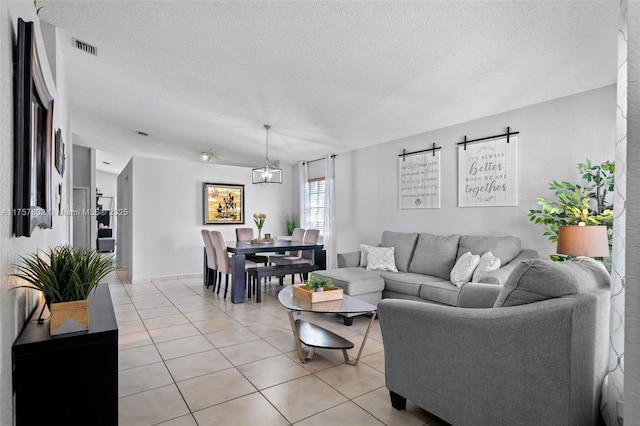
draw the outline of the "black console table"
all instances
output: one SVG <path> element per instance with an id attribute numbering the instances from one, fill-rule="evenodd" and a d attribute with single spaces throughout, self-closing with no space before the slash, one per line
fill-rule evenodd
<path id="1" fill-rule="evenodd" d="M 100 283 L 89 299 L 89 330 L 52 337 L 49 332 L 49 321 L 45 320 L 43 324 L 37 324 L 35 314 L 13 346 L 13 383 L 16 425 L 118 425 L 118 330 L 108 285 Z"/>

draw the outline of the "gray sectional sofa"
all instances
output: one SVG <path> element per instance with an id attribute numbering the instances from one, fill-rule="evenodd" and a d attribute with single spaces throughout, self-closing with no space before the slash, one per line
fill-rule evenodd
<path id="1" fill-rule="evenodd" d="M 404 409 L 407 399 L 451 424 L 462 426 L 578 425 L 583 426 L 604 424 L 599 410 L 603 380 L 607 372 L 610 304 L 609 275 L 602 264 L 590 258 L 556 263 L 547 260 L 535 259 L 519 262 L 495 302 L 484 309 L 468 309 L 402 300 L 386 299 L 378 304 L 384 349 L 386 386 L 390 392 L 392 405 L 397 409 Z"/>
<path id="2" fill-rule="evenodd" d="M 338 254 L 338 269 L 317 271 L 312 274 L 321 278 L 330 278 L 336 286 L 343 288 L 345 293 L 376 305 L 383 298 L 393 298 L 415 300 L 458 307 L 462 301 L 468 306 L 484 306 L 492 304 L 510 273 L 520 261 L 538 257 L 537 252 L 521 248 L 521 243 L 518 238 L 510 236 L 503 237 L 454 235 L 442 236 L 425 233 L 404 233 L 383 231 L 380 247 L 394 247 L 395 265 L 399 272 L 368 270 L 360 265 L 361 251 Z M 458 287 L 450 282 L 450 273 L 458 258 L 467 252 L 482 255 L 489 250 L 502 261 L 500 268 L 483 276 L 479 283 L 471 283 Z M 350 323 L 350 319 L 345 318 L 345 324 Z"/>

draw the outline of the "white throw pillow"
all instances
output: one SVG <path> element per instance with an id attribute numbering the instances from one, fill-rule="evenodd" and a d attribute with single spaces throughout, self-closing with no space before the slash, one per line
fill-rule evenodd
<path id="1" fill-rule="evenodd" d="M 368 246 L 367 265 L 366 270 L 376 270 L 398 272 L 398 271 L 395 265 L 394 247 L 378 247 Z"/>
<path id="2" fill-rule="evenodd" d="M 360 262 L 359 266 L 363 267 L 368 265 L 367 264 L 368 250 L 370 247 L 375 247 L 373 246 L 366 245 L 364 244 L 360 244 Z"/>
<path id="3" fill-rule="evenodd" d="M 466 252 L 458 259 L 450 273 L 450 279 L 453 284 L 459 287 L 471 281 L 474 271 L 478 265 L 480 260 L 480 255 L 474 255 L 470 252 Z"/>
<path id="4" fill-rule="evenodd" d="M 500 268 L 501 264 L 500 258 L 496 257 L 489 251 L 481 255 L 479 263 L 474 272 L 472 280 L 474 282 L 478 282 L 488 273 L 496 270 Z"/>

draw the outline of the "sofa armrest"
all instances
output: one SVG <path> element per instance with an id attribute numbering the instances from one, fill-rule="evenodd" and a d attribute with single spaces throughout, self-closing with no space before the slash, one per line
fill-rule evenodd
<path id="1" fill-rule="evenodd" d="M 467 309 L 406 300 L 384 299 L 377 305 L 385 353 L 385 380 L 388 389 L 453 424 L 465 425 L 480 424 L 592 424 L 574 419 L 590 415 L 591 408 L 567 403 L 575 387 L 588 392 L 601 377 L 596 377 L 594 383 L 588 383 L 594 369 L 594 331 L 586 332 L 577 319 L 584 319 L 577 312 L 589 310 L 589 305 L 568 296 L 519 306 L 488 309 Z M 583 352 L 591 355 L 583 357 Z"/>
<path id="2" fill-rule="evenodd" d="M 339 253 L 337 254 L 338 268 L 355 267 L 360 266 L 360 251 L 353 251 L 355 252 Z"/>
<path id="3" fill-rule="evenodd" d="M 491 284 L 504 285 L 508 277 L 518 264 L 521 261 L 529 259 L 538 258 L 539 256 L 535 250 L 523 249 L 518 255 L 507 264 L 492 272 L 487 273 L 480 279 L 479 283 L 487 283 Z"/>
<path id="4" fill-rule="evenodd" d="M 458 295 L 457 306 L 461 308 L 492 308 L 503 286 L 494 284 L 482 283 L 468 283 L 463 285 Z"/>

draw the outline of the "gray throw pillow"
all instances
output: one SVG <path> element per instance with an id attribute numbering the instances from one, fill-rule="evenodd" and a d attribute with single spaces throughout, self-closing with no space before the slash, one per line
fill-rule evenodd
<path id="1" fill-rule="evenodd" d="M 531 259 L 519 263 L 511 273 L 495 302 L 494 307 L 503 307 L 521 305 L 578 293 L 579 287 L 576 275 L 576 265 L 570 265 L 574 262 L 555 262 L 539 259 Z"/>

